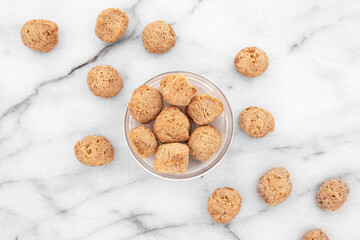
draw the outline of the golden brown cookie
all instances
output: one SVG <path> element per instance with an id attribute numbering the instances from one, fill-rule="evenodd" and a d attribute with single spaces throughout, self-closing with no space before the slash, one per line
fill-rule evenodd
<path id="1" fill-rule="evenodd" d="M 114 149 L 108 139 L 102 136 L 98 135 L 92 135 L 84 138 L 79 142 L 77 142 L 74 148 L 75 154 L 77 158 L 81 163 L 92 166 L 97 166 L 107 164 L 113 161 L 114 157 Z"/>
<path id="2" fill-rule="evenodd" d="M 179 108 L 175 106 L 168 106 L 162 110 L 160 114 L 156 118 L 154 124 L 154 131 L 155 135 L 159 140 L 160 142 L 164 143 L 183 142 L 189 140 L 189 134 L 191 127 L 190 121 L 186 115 Z"/>
<path id="3" fill-rule="evenodd" d="M 244 110 L 241 113 L 238 120 L 239 124 L 244 131 L 250 136 L 254 137 L 259 138 L 266 136 L 268 133 L 273 131 L 275 127 L 275 121 L 273 116 L 267 111 L 263 109 L 255 107 L 249 107 Z"/>
<path id="4" fill-rule="evenodd" d="M 57 24 L 53 22 L 48 20 L 39 19 L 35 19 L 29 21 L 24 24 L 20 32 L 22 41 L 24 45 L 36 51 L 43 52 L 48 52 L 52 50 L 58 43 L 59 39 L 58 38 L 58 28 Z"/>
<path id="5" fill-rule="evenodd" d="M 328 238 L 326 234 L 320 229 L 315 229 L 308 231 L 302 238 L 302 240 L 328 240 Z"/>
<path id="6" fill-rule="evenodd" d="M 207 94 L 199 94 L 191 99 L 190 103 L 186 108 L 186 112 L 192 120 L 196 123 L 200 125 L 205 125 L 210 123 L 211 122 L 223 112 L 224 108 L 222 102 L 217 98 Z"/>
<path id="7" fill-rule="evenodd" d="M 152 87 L 146 85 L 142 85 L 134 90 L 134 91 L 128 104 L 128 108 L 131 115 L 135 120 L 146 125 L 156 118 L 161 111 L 163 106 L 163 101 L 162 96 L 158 90 Z"/>
<path id="8" fill-rule="evenodd" d="M 87 81 L 89 88 L 94 95 L 99 97 L 108 98 L 116 96 L 123 87 L 123 81 L 119 72 L 113 67 L 109 65 L 100 65 L 92 68 L 88 73 L 87 77 Z"/>
<path id="9" fill-rule="evenodd" d="M 259 179 L 257 186 L 257 191 L 259 195 L 264 201 L 267 204 L 271 206 L 275 206 L 285 201 L 290 194 L 292 190 L 292 184 L 290 180 L 290 175 L 286 169 L 282 167 L 278 167 L 270 170 L 264 175 Z"/>
<path id="10" fill-rule="evenodd" d="M 169 103 L 176 106 L 187 106 L 190 102 L 191 98 L 197 93 L 197 89 L 192 85 L 191 84 L 184 75 L 180 74 L 171 74 L 163 77 L 160 82 L 160 90 L 163 95 L 164 99 Z"/>
<path id="11" fill-rule="evenodd" d="M 129 131 L 128 136 L 132 147 L 138 155 L 142 158 L 146 158 L 156 153 L 156 152 L 158 148 L 158 143 L 154 134 L 149 128 L 143 125 L 141 125 Z"/>
<path id="12" fill-rule="evenodd" d="M 256 47 L 247 47 L 243 49 L 235 56 L 234 63 L 236 68 L 238 72 L 247 77 L 249 77 L 253 78 L 258 76 L 265 72 L 268 66 L 268 58 L 265 52 L 260 49 Z"/>
<path id="13" fill-rule="evenodd" d="M 145 48 L 148 52 L 153 53 L 159 54 L 164 53 L 168 51 L 175 45 L 176 41 L 176 35 L 174 31 L 171 27 L 170 24 L 168 24 L 162 21 L 156 21 L 147 25 L 143 31 L 142 36 L 142 41 Z"/>
<path id="14" fill-rule="evenodd" d="M 206 125 L 196 128 L 191 134 L 188 143 L 190 150 L 190 154 L 196 159 L 202 161 L 206 161 L 210 159 L 218 150 L 220 146 L 222 139 L 222 134 L 214 126 L 210 125 Z"/>
<path id="15" fill-rule="evenodd" d="M 220 188 L 215 190 L 209 198 L 208 201 L 208 210 L 209 214 L 213 217 L 216 222 L 225 224 L 231 221 L 235 217 L 236 217 L 240 210 L 242 201 L 241 195 L 235 190 L 231 188 L 226 187 L 224 188 Z"/>
<path id="16" fill-rule="evenodd" d="M 343 180 L 339 178 L 332 178 L 323 182 L 319 189 L 318 189 L 316 198 L 318 206 L 324 211 L 334 211 L 340 208 L 344 205 L 347 200 L 349 193 L 350 189 L 347 183 Z"/>
<path id="17" fill-rule="evenodd" d="M 127 14 L 119 9 L 115 8 L 110 8 L 101 12 L 98 16 L 96 21 L 95 32 L 95 33 L 102 41 L 107 42 L 114 42 L 121 38 L 125 33 L 127 29 L 129 21 Z"/>
<path id="18" fill-rule="evenodd" d="M 159 146 L 154 163 L 154 169 L 159 172 L 166 173 L 174 174 L 179 173 L 185 173 L 188 165 L 189 159 L 189 148 L 186 144 L 176 143 L 170 143 L 164 144 Z"/>

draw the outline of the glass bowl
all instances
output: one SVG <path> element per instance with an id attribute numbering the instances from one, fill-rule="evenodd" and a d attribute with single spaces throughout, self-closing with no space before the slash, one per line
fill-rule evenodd
<path id="1" fill-rule="evenodd" d="M 124 128 L 125 137 L 129 150 L 139 165 L 152 174 L 159 177 L 172 180 L 181 180 L 192 179 L 203 175 L 212 169 L 223 159 L 229 148 L 234 134 L 233 121 L 233 115 L 229 104 L 226 98 L 219 88 L 207 79 L 199 75 L 193 73 L 180 71 L 175 71 L 171 72 L 163 73 L 152 78 L 143 84 L 159 89 L 160 87 L 160 81 L 164 75 L 173 74 L 182 74 L 187 77 L 190 83 L 198 89 L 197 94 L 206 93 L 218 98 L 223 104 L 224 110 L 220 116 L 219 116 L 212 122 L 210 124 L 215 126 L 222 134 L 222 142 L 217 152 L 206 162 L 202 162 L 195 159 L 190 155 L 189 162 L 186 173 L 178 174 L 168 174 L 155 171 L 153 165 L 155 157 L 155 154 L 147 158 L 142 159 L 138 155 L 132 148 L 128 136 L 128 132 L 132 129 L 142 124 L 133 119 L 127 108 L 125 113 Z M 193 122 L 191 131 L 199 126 Z M 153 130 L 153 122 L 146 125 Z M 164 107 L 169 105 L 164 99 Z"/>

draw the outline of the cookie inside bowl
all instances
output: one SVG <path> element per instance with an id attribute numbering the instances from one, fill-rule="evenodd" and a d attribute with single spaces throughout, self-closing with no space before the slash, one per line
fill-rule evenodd
<path id="1" fill-rule="evenodd" d="M 185 173 L 173 174 L 159 172 L 154 169 L 155 154 L 146 158 L 141 158 L 130 145 L 128 135 L 130 130 L 143 124 L 133 119 L 127 108 L 125 113 L 124 128 L 125 137 L 129 147 L 129 149 L 135 160 L 144 168 L 151 173 L 159 177 L 174 180 L 182 180 L 196 178 L 206 173 L 215 167 L 224 157 L 230 146 L 233 136 L 233 118 L 230 106 L 225 96 L 217 86 L 207 79 L 199 75 L 188 72 L 177 71 L 171 72 L 163 73 L 152 78 L 143 84 L 159 89 L 160 89 L 160 82 L 163 77 L 170 74 L 183 74 L 188 80 L 197 90 L 197 95 L 202 94 L 208 94 L 219 99 L 223 103 L 224 111 L 210 123 L 220 131 L 222 135 L 222 139 L 218 151 L 206 161 L 201 161 L 194 159 L 190 154 L 189 159 L 189 163 Z M 199 125 L 192 121 L 191 122 L 191 129 L 190 133 L 192 133 Z M 154 121 L 146 125 L 149 129 L 154 130 L 153 126 L 154 122 Z M 171 105 L 164 100 L 164 108 Z M 185 107 L 179 107 L 184 112 L 185 114 Z"/>

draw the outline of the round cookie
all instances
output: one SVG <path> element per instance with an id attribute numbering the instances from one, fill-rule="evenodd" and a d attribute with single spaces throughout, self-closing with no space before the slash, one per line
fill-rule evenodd
<path id="1" fill-rule="evenodd" d="M 98 135 L 92 135 L 84 138 L 79 142 L 77 142 L 74 148 L 75 153 L 76 157 L 81 163 L 92 166 L 97 166 L 107 164 L 113 161 L 114 157 L 114 149 L 108 139 L 102 136 Z"/>
<path id="2" fill-rule="evenodd" d="M 58 43 L 59 39 L 58 38 L 58 28 L 57 24 L 53 22 L 48 20 L 39 19 L 35 19 L 29 21 L 24 24 L 20 32 L 22 41 L 24 45 L 36 51 L 43 52 L 48 52 L 52 50 Z"/>
<path id="3" fill-rule="evenodd" d="M 219 99 L 207 94 L 199 94 L 191 99 L 190 103 L 186 108 L 186 112 L 193 121 L 199 125 L 205 125 L 211 122 L 223 112 L 224 108 L 222 103 Z"/>
<path id="4" fill-rule="evenodd" d="M 268 65 L 268 58 L 265 52 L 260 49 L 256 47 L 247 47 L 243 49 L 235 56 L 234 63 L 236 68 L 238 72 L 247 77 L 249 77 L 253 78 L 258 76 L 262 74 L 267 69 Z"/>
<path id="5" fill-rule="evenodd" d="M 99 97 L 108 98 L 116 96 L 123 87 L 123 81 L 119 72 L 113 67 L 109 65 L 100 65 L 92 68 L 88 73 L 87 77 L 87 81 L 89 88 L 94 95 Z"/>
<path id="6" fill-rule="evenodd" d="M 347 200 L 349 193 L 350 189 L 347 183 L 343 180 L 339 178 L 332 178 L 323 182 L 321 186 L 319 188 L 317 192 L 316 201 L 317 199 L 317 205 L 324 211 L 334 211 L 338 209 L 344 205 Z"/>
<path id="7" fill-rule="evenodd" d="M 190 150 L 190 154 L 196 159 L 202 161 L 206 161 L 210 159 L 218 150 L 220 146 L 222 140 L 222 136 L 221 132 L 217 130 L 214 126 L 210 125 L 206 125 L 196 128 L 191 134 L 188 143 Z"/>
<path id="8" fill-rule="evenodd" d="M 320 229 L 315 229 L 308 231 L 302 238 L 302 240 L 328 240 L 328 238 L 326 234 Z"/>
<path id="9" fill-rule="evenodd" d="M 102 41 L 107 42 L 114 42 L 121 38 L 125 33 L 127 29 L 129 20 L 127 14 L 119 9 L 115 8 L 110 8 L 101 12 L 98 16 L 96 21 L 95 32 L 95 33 Z"/>
<path id="10" fill-rule="evenodd" d="M 154 131 L 155 135 L 159 140 L 160 142 L 164 143 L 183 142 L 189 140 L 189 134 L 191 126 L 190 121 L 186 115 L 176 106 L 168 106 L 162 110 L 160 114 L 156 118 L 154 124 Z"/>
<path id="11" fill-rule="evenodd" d="M 156 154 L 154 165 L 154 169 L 159 172 L 166 173 L 174 174 L 181 173 L 185 173 L 189 162 L 189 148 L 186 144 L 176 143 L 169 143 L 160 145 Z"/>
<path id="12" fill-rule="evenodd" d="M 174 31 L 171 27 L 170 24 L 168 24 L 162 21 L 156 21 L 147 25 L 143 31 L 142 36 L 142 41 L 145 48 L 148 52 L 158 54 L 164 53 L 168 51 L 175 45 L 176 41 L 176 35 Z"/>
<path id="13" fill-rule="evenodd" d="M 128 136 L 130 143 L 132 147 L 138 155 L 142 158 L 146 158 L 156 153 L 156 152 L 158 148 L 158 143 L 154 134 L 151 130 L 151 129 L 143 125 L 141 125 L 129 131 Z"/>
<path id="14" fill-rule="evenodd" d="M 241 127 L 249 136 L 259 138 L 266 136 L 268 133 L 273 131 L 275 127 L 275 121 L 273 116 L 267 111 L 263 109 L 255 107 L 249 107 L 244 110 L 240 114 L 238 122 Z"/>
<path id="15" fill-rule="evenodd" d="M 128 104 L 128 108 L 131 115 L 135 120 L 143 124 L 147 124 L 154 120 L 158 115 L 161 111 L 163 106 L 163 101 L 162 96 L 158 90 L 152 87 L 145 85 L 143 85 L 135 89 Z"/>
<path id="16" fill-rule="evenodd" d="M 187 106 L 192 98 L 197 92 L 197 89 L 192 85 L 191 84 L 184 75 L 180 74 L 171 74 L 163 77 L 160 82 L 160 90 L 163 95 L 164 99 L 169 103 L 176 106 Z"/>
<path id="17" fill-rule="evenodd" d="M 290 175 L 286 169 L 282 167 L 278 167 L 270 170 L 264 175 L 259 179 L 257 186 L 257 191 L 259 195 L 264 201 L 267 204 L 271 206 L 275 206 L 285 201 L 290 194 L 292 190 L 292 184 L 290 180 Z"/>
<path id="18" fill-rule="evenodd" d="M 242 199 L 240 194 L 235 190 L 231 188 L 226 187 L 224 188 L 220 188 L 215 190 L 209 198 L 208 201 L 208 210 L 209 214 L 213 217 L 216 222 L 225 224 L 231 221 L 239 212 L 241 207 Z"/>

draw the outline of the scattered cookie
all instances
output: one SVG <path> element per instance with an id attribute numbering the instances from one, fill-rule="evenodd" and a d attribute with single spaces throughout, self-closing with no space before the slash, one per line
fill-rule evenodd
<path id="1" fill-rule="evenodd" d="M 77 142 L 74 148 L 75 154 L 77 158 L 81 163 L 92 166 L 97 166 L 107 164 L 113 161 L 114 157 L 114 149 L 108 139 L 102 136 L 98 135 L 92 135 L 84 138 L 79 142 Z"/>
<path id="2" fill-rule="evenodd" d="M 153 53 L 159 54 L 164 53 L 168 51 L 175 45 L 176 41 L 176 35 L 174 31 L 171 27 L 170 24 L 168 24 L 162 21 L 156 21 L 147 25 L 143 31 L 142 36 L 142 41 L 145 48 L 148 52 Z"/>
<path id="3" fill-rule="evenodd" d="M 238 122 L 241 127 L 249 136 L 259 138 L 266 136 L 268 133 L 273 131 L 275 127 L 275 121 L 272 115 L 267 111 L 263 109 L 255 107 L 249 107 L 244 110 L 240 114 Z"/>
<path id="4" fill-rule="evenodd" d="M 214 126 L 210 125 L 206 125 L 196 128 L 191 134 L 188 143 L 190 150 L 190 154 L 196 159 L 202 161 L 206 161 L 210 159 L 218 150 L 220 146 L 222 140 L 222 136 L 221 132 L 217 130 Z"/>
<path id="5" fill-rule="evenodd" d="M 205 125 L 210 123 L 211 122 L 223 112 L 224 108 L 222 103 L 219 99 L 207 94 L 199 94 L 191 99 L 190 103 L 186 108 L 186 112 L 192 120 L 196 123 L 200 125 Z"/>
<path id="6" fill-rule="evenodd" d="M 125 33 L 127 29 L 129 21 L 127 14 L 119 9 L 115 8 L 108 8 L 110 9 L 106 9 L 99 14 L 96 21 L 95 32 L 95 33 L 102 41 L 107 42 L 114 42 L 121 38 Z"/>
<path id="7" fill-rule="evenodd" d="M 226 187 L 224 188 L 220 188 L 215 190 L 209 198 L 208 201 L 208 210 L 209 214 L 213 217 L 216 222 L 225 224 L 231 221 L 235 217 L 236 217 L 240 210 L 242 201 L 241 195 L 235 190 L 231 188 Z"/>
<path id="8" fill-rule="evenodd" d="M 265 52 L 260 49 L 256 47 L 247 47 L 243 49 L 235 56 L 234 63 L 236 68 L 238 72 L 247 77 L 249 77 L 253 78 L 258 76 L 265 72 L 268 66 L 268 58 Z"/>
<path id="9" fill-rule="evenodd" d="M 87 81 L 89 88 L 94 95 L 99 97 L 108 98 L 116 96 L 123 87 L 123 81 L 119 72 L 113 67 L 109 65 L 100 65 L 92 68 L 88 73 L 87 77 Z"/>
<path id="10" fill-rule="evenodd" d="M 285 201 L 290 194 L 292 190 L 292 184 L 290 180 L 290 175 L 286 169 L 282 167 L 278 167 L 270 170 L 264 175 L 259 179 L 257 186 L 257 191 L 259 195 L 264 201 L 267 204 L 271 206 L 275 206 Z"/>
<path id="11" fill-rule="evenodd" d="M 151 129 L 143 125 L 141 125 L 129 131 L 128 136 L 130 143 L 132 147 L 138 155 L 142 158 L 146 158 L 156 153 L 156 152 L 158 148 L 158 143 L 154 134 L 151 130 Z"/>
<path id="12" fill-rule="evenodd" d="M 328 240 L 328 238 L 326 234 L 320 229 L 315 229 L 308 231 L 302 238 L 302 240 Z"/>
<path id="13" fill-rule="evenodd" d="M 197 89 L 192 85 L 190 83 L 184 75 L 180 74 L 171 74 L 163 77 L 160 82 L 160 90 L 163 95 L 164 99 L 169 103 L 176 106 L 187 106 L 190 102 L 191 98 L 197 93 Z"/>
<path id="14" fill-rule="evenodd" d="M 130 101 L 128 104 L 128 108 L 131 115 L 135 120 L 143 124 L 147 124 L 154 120 L 158 115 L 161 111 L 163 106 L 163 101 L 162 96 L 159 91 L 155 88 L 146 85 L 142 85 L 134 90 L 131 97 Z"/>
<path id="15" fill-rule="evenodd" d="M 318 206 L 324 211 L 334 211 L 340 208 L 344 205 L 347 200 L 349 193 L 350 189 L 347 183 L 343 180 L 339 178 L 332 178 L 323 182 L 317 192 L 317 198 L 316 196 Z"/>
<path id="16" fill-rule="evenodd" d="M 189 148 L 186 144 L 176 143 L 170 143 L 164 144 L 159 146 L 154 163 L 154 169 L 159 172 L 166 173 L 174 174 L 179 173 L 185 173 L 188 165 L 189 159 Z"/>
<path id="17" fill-rule="evenodd" d="M 24 45 L 36 51 L 43 52 L 48 52 L 52 50 L 58 43 L 58 28 L 57 24 L 53 22 L 48 20 L 39 19 L 35 19 L 29 21 L 24 24 L 20 32 L 22 41 Z"/>
<path id="18" fill-rule="evenodd" d="M 159 141 L 163 143 L 183 142 L 189 140 L 189 134 L 191 126 L 188 118 L 178 107 L 174 106 L 168 106 L 162 110 L 160 114 L 156 118 L 154 124 L 154 132 Z"/>

